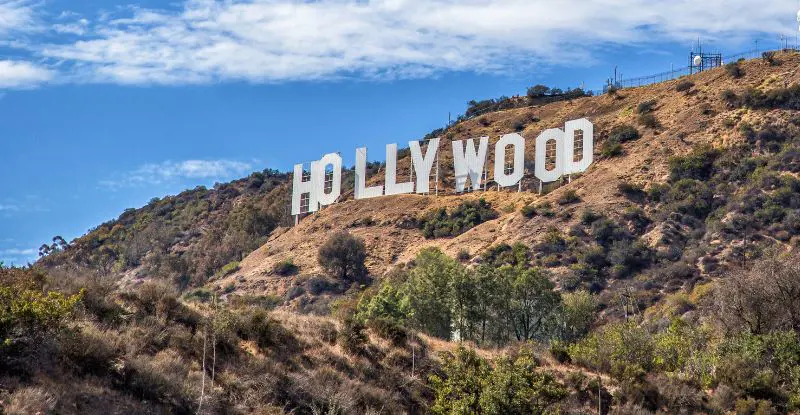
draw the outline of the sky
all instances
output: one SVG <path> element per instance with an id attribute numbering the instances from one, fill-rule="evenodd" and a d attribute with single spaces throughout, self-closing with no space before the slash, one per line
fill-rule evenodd
<path id="1" fill-rule="evenodd" d="M 685 66 L 692 43 L 700 39 L 706 49 L 731 54 L 755 48 L 778 48 L 780 34 L 796 39 L 798 2 L 794 0 L 661 1 L 647 0 L 375 0 L 224 0 L 0 0 L 0 262 L 21 265 L 36 259 L 37 247 L 57 234 L 69 240 L 118 215 L 126 208 L 142 206 L 150 200 L 200 185 L 210 186 L 268 168 L 289 170 L 293 164 L 316 159 L 328 152 L 341 151 L 346 164 L 352 164 L 355 147 L 382 148 L 383 144 L 417 139 L 464 111 L 468 100 L 520 94 L 533 84 L 600 89 L 615 67 L 627 78 Z"/>

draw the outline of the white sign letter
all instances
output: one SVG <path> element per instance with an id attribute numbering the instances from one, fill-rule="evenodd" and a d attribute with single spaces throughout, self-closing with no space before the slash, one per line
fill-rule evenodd
<path id="1" fill-rule="evenodd" d="M 341 181 L 342 159 L 340 155 L 335 153 L 331 153 L 324 156 L 319 162 L 319 174 L 322 176 L 314 181 L 318 181 L 317 187 L 318 193 L 318 202 L 321 207 L 335 203 L 341 193 Z M 326 185 L 325 180 L 328 166 L 332 166 L 332 179 L 330 192 L 326 194 Z"/>
<path id="2" fill-rule="evenodd" d="M 397 144 L 388 144 L 386 147 L 386 160 L 385 183 L 385 195 L 391 195 L 411 193 L 414 191 L 414 183 L 410 181 L 401 183 L 397 183 Z"/>
<path id="3" fill-rule="evenodd" d="M 524 159 L 525 143 L 524 138 L 520 135 L 515 133 L 502 136 L 495 146 L 495 165 L 494 178 L 498 185 L 502 187 L 513 186 L 517 184 L 522 178 L 524 173 Z M 507 175 L 505 171 L 505 164 L 506 148 L 510 145 L 514 147 L 513 160 L 513 171 Z"/>
<path id="4" fill-rule="evenodd" d="M 422 155 L 420 144 L 418 141 L 413 141 L 409 142 L 410 150 L 417 178 L 416 192 L 420 194 L 429 193 L 429 184 L 431 171 L 438 151 L 439 143 L 440 138 L 434 138 L 429 141 L 425 156 Z"/>
<path id="5" fill-rule="evenodd" d="M 471 182 L 472 189 L 476 190 L 480 189 L 482 175 L 485 163 L 488 146 L 488 137 L 481 137 L 479 147 L 476 154 L 476 151 L 473 138 L 466 140 L 466 151 L 464 148 L 464 140 L 452 141 L 454 161 L 454 167 L 456 178 L 456 188 L 457 192 L 463 192 L 466 186 L 468 176 Z"/>
<path id="6" fill-rule="evenodd" d="M 561 177 L 564 169 L 563 144 L 564 132 L 559 129 L 549 129 L 544 131 L 537 137 L 535 145 L 535 175 L 543 182 L 551 182 L 555 181 Z M 554 153 L 547 154 L 547 143 L 553 140 L 555 144 Z M 554 164 L 553 170 L 548 170 L 546 165 L 548 157 Z"/>
<path id="7" fill-rule="evenodd" d="M 593 125 L 586 117 L 578 120 L 569 121 L 565 123 L 564 146 L 564 154 L 565 158 L 564 167 L 564 174 L 580 173 L 586 171 L 593 161 Z M 579 161 L 575 161 L 575 136 L 578 131 L 582 131 L 581 158 Z"/>
<path id="8" fill-rule="evenodd" d="M 293 184 L 292 209 L 291 210 L 292 215 L 297 215 L 301 214 L 301 200 L 303 194 L 309 194 L 309 199 L 308 212 L 314 212 L 318 209 L 318 205 L 315 182 L 316 179 L 315 174 L 316 166 L 318 162 L 312 162 L 310 176 L 308 181 L 303 181 L 304 171 L 302 163 L 294 165 Z"/>
<path id="9" fill-rule="evenodd" d="M 366 173 L 367 151 L 367 147 L 356 149 L 356 165 L 355 178 L 354 199 L 358 200 L 363 199 L 377 197 L 383 195 L 383 186 L 374 186 L 367 188 L 366 185 Z"/>

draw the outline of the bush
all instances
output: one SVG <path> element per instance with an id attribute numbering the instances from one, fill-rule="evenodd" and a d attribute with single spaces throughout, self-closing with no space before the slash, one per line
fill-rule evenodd
<path id="1" fill-rule="evenodd" d="M 800 85 L 796 84 L 786 88 L 777 88 L 767 91 L 766 93 L 754 88 L 747 89 L 743 94 L 740 102 L 744 105 L 756 109 L 764 108 L 767 109 L 779 109 L 800 110 Z"/>
<path id="2" fill-rule="evenodd" d="M 610 323 L 583 340 L 570 346 L 569 353 L 573 361 L 580 365 L 605 372 L 620 380 L 628 380 L 640 378 L 648 371 L 652 369 L 654 354 L 654 345 L 652 335 L 631 321 L 617 323 Z"/>
<path id="3" fill-rule="evenodd" d="M 59 329 L 65 321 L 73 312 L 75 307 L 81 300 L 83 293 L 70 296 L 57 292 L 52 291 L 45 294 L 37 290 L 24 290 L 18 291 L 12 288 L 0 286 L 0 315 L 0 350 L 5 346 L 11 344 L 17 337 L 33 335 L 37 337 L 45 335 Z"/>
<path id="4" fill-rule="evenodd" d="M 294 264 L 292 259 L 287 259 L 279 262 L 274 265 L 273 270 L 274 273 L 281 276 L 288 276 L 296 274 L 299 270 L 298 266 Z"/>
<path id="5" fill-rule="evenodd" d="M 767 51 L 762 53 L 762 60 L 771 66 L 777 66 L 779 63 L 776 58 L 776 53 L 773 51 Z"/>
<path id="6" fill-rule="evenodd" d="M 557 202 L 560 205 L 566 205 L 576 203 L 580 201 L 580 198 L 575 190 L 569 190 L 564 192 L 558 197 Z"/>
<path id="7" fill-rule="evenodd" d="M 713 172 L 713 164 L 720 152 L 708 146 L 696 148 L 691 154 L 683 157 L 677 156 L 672 157 L 668 160 L 671 181 L 678 181 L 682 179 L 708 180 Z"/>
<path id="8" fill-rule="evenodd" d="M 725 70 L 729 76 L 735 79 L 741 78 L 744 74 L 743 70 L 740 66 L 738 61 L 736 62 L 732 62 L 725 65 Z"/>
<path id="9" fill-rule="evenodd" d="M 690 81 L 692 80 L 685 79 L 678 82 L 676 86 L 676 91 L 679 92 L 685 92 L 689 90 L 695 86 L 694 82 Z"/>
<path id="10" fill-rule="evenodd" d="M 483 222 L 497 218 L 498 214 L 484 198 L 477 201 L 465 201 L 448 214 L 447 210 L 443 208 L 429 213 L 423 216 L 419 221 L 423 234 L 427 238 L 434 238 L 456 236 L 461 234 Z"/>
<path id="11" fill-rule="evenodd" d="M 365 260 L 367 255 L 365 246 L 363 240 L 351 235 L 345 231 L 341 231 L 332 235 L 319 249 L 318 258 L 319 263 L 330 275 L 345 281 L 360 281 L 366 276 L 367 272 L 365 265 Z"/>
<path id="12" fill-rule="evenodd" d="M 264 350 L 272 348 L 279 348 L 284 349 L 295 346 L 297 342 L 292 333 L 281 325 L 281 323 L 273 319 L 266 310 L 258 309 L 252 309 L 239 316 L 236 326 L 236 332 L 239 337 L 245 340 L 249 340 L 255 342 L 260 349 Z"/>
<path id="13" fill-rule="evenodd" d="M 642 102 L 638 104 L 637 109 L 637 113 L 642 114 L 646 114 L 652 112 L 658 101 L 654 100 L 647 100 L 649 101 Z"/>
<path id="14" fill-rule="evenodd" d="M 441 373 L 430 376 L 429 380 L 434 392 L 434 402 L 431 408 L 431 413 L 453 415 L 470 413 L 491 415 L 512 414 L 536 414 L 547 413 L 551 406 L 562 400 L 568 395 L 565 387 L 554 379 L 552 375 L 541 372 L 531 350 L 525 346 L 516 356 L 499 358 L 491 365 L 473 350 L 460 347 L 455 351 L 443 353 Z"/>
<path id="15" fill-rule="evenodd" d="M 532 204 L 529 204 L 522 207 L 521 210 L 522 215 L 528 218 L 531 218 L 537 215 L 536 207 Z"/>
<path id="16" fill-rule="evenodd" d="M 630 125 L 624 124 L 616 126 L 610 131 L 609 136 L 609 140 L 614 140 L 620 143 L 631 141 L 638 139 L 640 135 L 637 129 Z"/>
<path id="17" fill-rule="evenodd" d="M 637 119 L 640 125 L 649 128 L 655 128 L 659 126 L 659 124 L 654 114 L 650 113 L 646 113 L 644 114 L 640 114 Z"/>
<path id="18" fill-rule="evenodd" d="M 390 341 L 394 347 L 402 347 L 406 345 L 408 335 L 407 330 L 393 320 L 381 318 L 367 320 L 367 327 L 380 337 Z"/>
<path id="19" fill-rule="evenodd" d="M 739 101 L 739 97 L 736 94 L 736 93 L 729 89 L 724 89 L 720 94 L 721 99 L 731 106 L 738 106 Z"/>
<path id="20" fill-rule="evenodd" d="M 608 139 L 601 145 L 601 149 L 600 153 L 601 157 L 606 158 L 611 158 L 622 155 L 623 151 L 622 146 L 618 140 Z"/>
<path id="21" fill-rule="evenodd" d="M 221 278 L 229 275 L 239 271 L 240 267 L 240 262 L 235 261 L 227 264 L 222 267 L 216 274 L 217 278 Z"/>
<path id="22" fill-rule="evenodd" d="M 368 341 L 368 338 L 365 332 L 365 325 L 352 316 L 347 316 L 342 323 L 342 327 L 337 336 L 337 342 L 345 352 L 355 355 L 360 354 L 364 352 L 364 348 Z"/>
<path id="23" fill-rule="evenodd" d="M 639 202 L 643 201 L 646 195 L 643 186 L 639 184 L 626 182 L 620 182 L 617 186 L 618 191 L 623 195 L 630 200 L 634 201 Z"/>

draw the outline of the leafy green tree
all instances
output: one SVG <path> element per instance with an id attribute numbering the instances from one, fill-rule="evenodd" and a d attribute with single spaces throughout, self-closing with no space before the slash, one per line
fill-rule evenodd
<path id="1" fill-rule="evenodd" d="M 381 284 L 377 292 L 372 295 L 363 295 L 357 307 L 357 317 L 362 320 L 384 319 L 405 325 L 413 318 L 414 312 L 411 306 L 406 283 L 404 282 L 400 283 L 392 281 L 387 281 Z"/>
<path id="2" fill-rule="evenodd" d="M 507 317 L 511 323 L 517 340 L 523 341 L 535 339 L 544 334 L 547 327 L 548 319 L 554 316 L 554 311 L 560 300 L 559 294 L 554 291 L 555 285 L 549 280 L 547 271 L 539 268 L 522 269 L 522 268 L 503 267 L 501 271 L 511 288 L 509 292 L 510 301 L 507 305 Z"/>
<path id="3" fill-rule="evenodd" d="M 473 315 L 476 332 L 472 340 L 482 344 L 491 339 L 498 345 L 499 340 L 507 335 L 506 327 L 502 314 L 498 312 L 502 303 L 501 298 L 504 296 L 500 289 L 501 285 L 498 273 L 496 268 L 490 265 L 481 265 L 473 272 L 475 295 L 474 313 Z"/>
<path id="4" fill-rule="evenodd" d="M 596 318 L 598 301 L 595 296 L 584 290 L 580 290 L 573 293 L 566 293 L 561 296 L 562 304 L 560 319 L 562 330 L 562 339 L 568 341 L 574 341 L 583 337 L 588 333 Z"/>
<path id="5" fill-rule="evenodd" d="M 419 253 L 415 260 L 415 267 L 410 271 L 408 291 L 410 306 L 414 310 L 413 321 L 414 326 L 429 334 L 445 339 L 449 339 L 451 335 L 453 318 L 452 297 L 451 293 L 453 276 L 464 271 L 462 265 L 436 248 L 426 248 Z"/>
<path id="6" fill-rule="evenodd" d="M 44 293 L 38 290 L 26 289 L 19 290 L 11 287 L 0 286 L 0 348 L 13 342 L 15 338 L 26 336 L 46 334 L 58 328 L 73 311 L 75 306 L 82 298 L 83 292 L 71 296 L 58 292 L 50 292 Z"/>
<path id="7" fill-rule="evenodd" d="M 461 346 L 453 353 L 445 353 L 442 357 L 442 365 L 441 374 L 431 375 L 429 379 L 435 395 L 434 402 L 431 408 L 431 413 L 445 415 L 464 415 L 481 413 L 481 407 L 480 402 L 485 380 L 490 372 L 490 368 L 486 361 L 479 356 L 474 350 Z"/>
<path id="8" fill-rule="evenodd" d="M 509 415 L 542 414 L 553 404 L 568 396 L 566 388 L 555 380 L 552 375 L 537 370 L 538 366 L 532 351 L 529 347 L 523 347 L 516 358 L 504 357 L 498 359 L 495 363 L 495 367 L 485 379 L 480 400 L 481 413 L 489 415 Z"/>
<path id="9" fill-rule="evenodd" d="M 475 338 L 476 324 L 479 319 L 477 283 L 476 274 L 460 266 L 453 268 L 454 273 L 451 275 L 450 290 L 452 308 L 453 328 L 456 332 L 460 340 L 469 339 Z"/>

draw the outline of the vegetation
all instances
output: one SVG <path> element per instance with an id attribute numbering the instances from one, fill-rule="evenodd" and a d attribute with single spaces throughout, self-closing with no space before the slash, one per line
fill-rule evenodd
<path id="1" fill-rule="evenodd" d="M 726 111 L 665 131 L 664 139 L 703 143 L 720 122 L 728 139 L 687 151 L 683 145 L 644 143 L 631 148 L 637 167 L 612 177 L 608 203 L 581 199 L 566 189 L 521 207 L 522 217 L 506 217 L 504 228 L 480 233 L 463 248 L 439 240 L 456 258 L 428 246 L 410 261 L 391 258 L 391 270 L 373 282 L 363 268 L 367 252 L 361 239 L 320 226 L 318 233 L 331 232 L 317 255 L 326 276 L 304 275 L 284 252 L 266 274 L 265 295 L 248 293 L 243 287 L 260 287 L 260 276 L 236 275 L 243 255 L 265 242 L 274 227 L 289 224 L 286 209 L 288 176 L 272 172 L 257 173 L 245 179 L 149 202 L 69 243 L 58 237 L 45 244 L 35 267 L 0 269 L 0 409 L 4 413 L 477 413 L 637 413 L 800 413 L 800 253 L 800 148 L 797 85 L 782 86 L 772 76 L 751 89 L 722 92 Z M 404 219 L 390 233 L 417 227 L 428 237 L 454 236 L 499 215 L 483 200 Z M 484 127 L 523 127 L 536 118 L 528 110 L 480 116 L 475 122 Z M 652 115 L 656 101 L 635 102 L 635 91 L 612 100 L 611 116 Z M 635 126 L 616 125 L 603 142 L 603 156 L 621 155 L 623 144 L 641 137 Z M 565 97 L 539 85 L 526 97 L 504 98 L 498 107 L 527 105 Z M 503 213 L 512 213 L 527 196 L 501 203 Z M 431 134 L 467 133 L 460 124 Z M 665 90 L 658 100 L 666 105 L 679 94 Z M 710 82 L 694 97 L 703 101 Z M 766 60 L 756 72 L 771 71 Z M 373 174 L 381 164 L 369 163 Z"/>
<path id="2" fill-rule="evenodd" d="M 695 85 L 691 80 L 685 79 L 680 81 L 676 84 L 676 88 L 675 88 L 677 92 L 686 92 L 692 89 Z"/>
<path id="3" fill-rule="evenodd" d="M 321 266 L 331 275 L 343 281 L 360 281 L 366 277 L 367 271 L 364 263 L 367 255 L 365 246 L 363 240 L 351 235 L 345 231 L 332 234 L 327 241 L 320 247 L 318 255 L 318 260 Z"/>
<path id="4" fill-rule="evenodd" d="M 477 355 L 474 351 L 459 347 L 454 353 L 444 353 L 441 374 L 431 375 L 430 379 L 435 395 L 432 413 L 439 414 L 463 414 L 467 413 L 486 414 L 537 414 L 544 413 L 555 404 L 567 396 L 567 390 L 551 375 L 539 370 L 533 351 L 524 346 L 515 356 L 504 356 L 495 361 L 493 366 Z"/>
<path id="5" fill-rule="evenodd" d="M 744 74 L 744 72 L 740 65 L 738 61 L 734 62 L 731 62 L 725 65 L 725 70 L 728 75 L 735 79 L 741 78 Z"/>
<path id="6" fill-rule="evenodd" d="M 476 201 L 467 201 L 463 202 L 449 213 L 443 208 L 428 213 L 422 217 L 419 221 L 420 226 L 426 238 L 436 238 L 456 236 L 482 223 L 496 218 L 498 214 L 489 203 L 482 199 Z"/>

